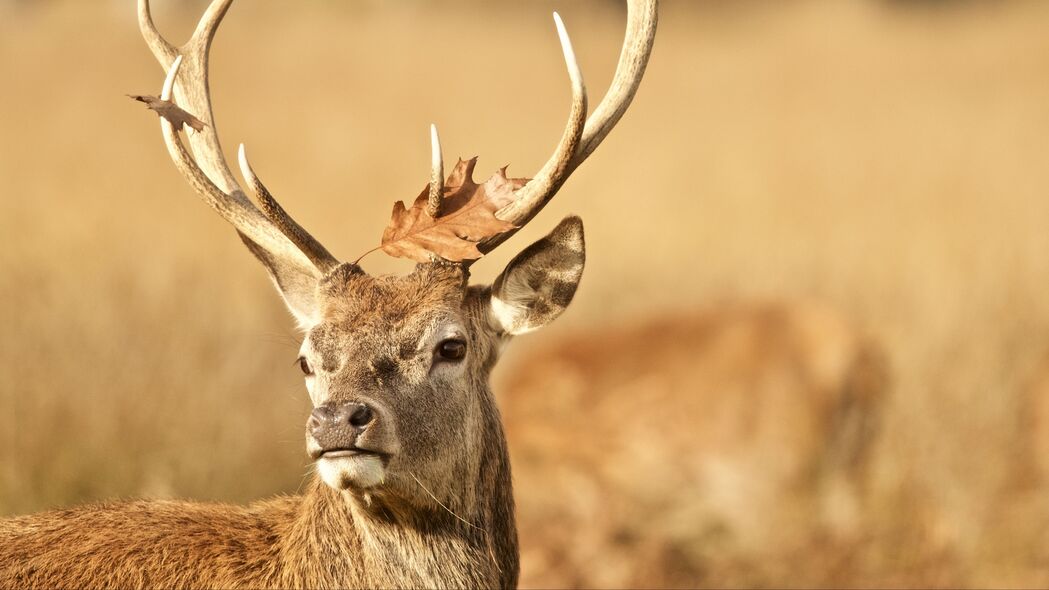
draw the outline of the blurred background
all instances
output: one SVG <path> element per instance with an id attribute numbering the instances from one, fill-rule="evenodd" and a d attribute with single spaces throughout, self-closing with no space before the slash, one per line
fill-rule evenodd
<path id="1" fill-rule="evenodd" d="M 494 375 L 513 452 L 525 586 L 1047 586 L 1049 577 L 1049 165 L 1049 3 L 996 1 L 664 1 L 655 50 L 636 101 L 614 132 L 532 225 L 474 267 L 476 281 L 490 281 L 512 255 L 573 212 L 587 223 L 588 269 L 574 305 L 554 326 L 514 341 Z M 310 474 L 302 437 L 308 403 L 295 362 L 299 337 L 264 273 L 225 223 L 202 204 L 168 161 L 155 116 L 123 94 L 159 93 L 163 74 L 138 34 L 133 1 L 0 0 L 0 488 L 0 516 L 14 515 L 104 498 L 146 496 L 242 502 L 297 490 Z M 611 78 L 622 38 L 626 10 L 613 1 L 373 2 L 237 2 L 212 49 L 212 88 L 218 125 L 228 153 L 244 141 L 259 174 L 290 211 L 340 258 L 351 260 L 377 244 L 394 200 L 415 198 L 429 176 L 428 124 L 440 126 L 446 157 L 479 155 L 478 177 L 509 163 L 512 175 L 533 175 L 555 146 L 568 111 L 569 89 L 550 13 L 556 7 L 569 27 L 595 105 Z M 206 2 L 154 0 L 154 20 L 172 42 L 187 39 Z M 362 264 L 372 273 L 405 272 L 411 265 L 373 253 Z"/>

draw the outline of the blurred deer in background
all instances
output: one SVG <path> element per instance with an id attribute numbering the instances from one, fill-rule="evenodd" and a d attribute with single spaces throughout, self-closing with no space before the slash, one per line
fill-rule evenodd
<path id="1" fill-rule="evenodd" d="M 518 579 L 518 552 L 508 455 L 500 417 L 487 382 L 501 347 L 514 335 L 537 329 L 557 317 L 572 300 L 584 266 L 583 228 L 579 218 L 567 217 L 547 236 L 516 255 L 492 286 L 468 286 L 470 259 L 439 256 L 443 246 L 433 243 L 430 258 L 405 277 L 370 277 L 355 263 L 341 263 L 287 214 L 255 176 L 240 148 L 240 170 L 260 206 L 254 206 L 237 184 L 222 154 L 211 108 L 207 59 L 212 39 L 232 0 L 214 0 L 188 43 L 179 49 L 164 41 L 153 25 L 147 0 L 139 0 L 139 23 L 146 41 L 168 74 L 161 97 L 147 97 L 160 111 L 163 137 L 174 163 L 201 197 L 237 230 L 246 247 L 263 263 L 305 334 L 299 360 L 314 409 L 306 426 L 307 449 L 319 473 L 303 495 L 276 498 L 245 507 L 172 501 L 108 503 L 0 521 L 0 587 L 514 587 Z M 478 254 L 489 252 L 530 220 L 545 206 L 572 172 L 592 153 L 625 112 L 640 83 L 652 46 L 656 24 L 656 0 L 630 0 L 624 48 L 608 93 L 589 118 L 583 81 L 564 27 L 554 15 L 573 87 L 570 119 L 556 150 L 532 181 L 511 181 L 498 173 L 486 185 L 513 186 L 512 201 L 492 214 L 507 228 L 474 241 Z M 429 186 L 415 203 L 431 226 L 464 213 L 463 200 L 482 188 L 471 181 L 472 162 L 461 162 L 445 182 L 439 144 L 433 131 L 433 172 Z M 180 138 L 183 119 L 200 129 L 188 135 L 192 156 Z"/>
<path id="2" fill-rule="evenodd" d="M 1049 485 L 1049 354 L 1044 354 L 1042 359 L 1035 366 L 1031 377 L 1027 383 L 1020 407 L 1018 425 L 1024 437 L 1023 454 L 1021 458 L 1022 473 L 1016 475 L 1025 483 L 1043 486 Z"/>
<path id="3" fill-rule="evenodd" d="M 885 391 L 886 370 L 881 352 L 832 311 L 813 305 L 772 304 L 759 306 L 731 306 L 702 313 L 671 315 L 633 326 L 607 328 L 568 337 L 517 359 L 498 387 L 515 467 L 522 549 L 523 587 L 693 587 L 700 582 L 719 585 L 707 558 L 741 555 L 760 560 L 763 549 L 797 546 L 806 535 L 821 534 L 847 540 L 854 532 L 870 446 Z M 592 566 L 600 555 L 602 567 Z"/>

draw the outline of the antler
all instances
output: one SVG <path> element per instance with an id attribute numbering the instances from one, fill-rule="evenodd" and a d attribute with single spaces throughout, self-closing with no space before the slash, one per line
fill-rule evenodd
<path id="1" fill-rule="evenodd" d="M 142 35 L 162 66 L 168 71 L 163 100 L 169 100 L 173 91 L 179 104 L 206 123 L 202 131 L 187 135 L 194 157 L 183 144 L 178 130 L 167 118 L 161 118 L 163 136 L 174 163 L 203 199 L 237 229 L 254 253 L 265 260 L 277 259 L 315 277 L 328 273 L 340 263 L 287 213 L 254 174 L 241 144 L 239 152 L 240 169 L 261 208 L 255 207 L 235 180 L 221 150 L 211 105 L 207 65 L 213 37 L 233 0 L 213 0 L 186 45 L 175 47 L 160 35 L 151 18 L 149 0 L 138 0 L 138 17 Z M 514 201 L 496 212 L 496 217 L 515 228 L 483 240 L 476 247 L 483 253 L 489 252 L 526 224 L 549 202 L 573 171 L 592 153 L 625 113 L 640 83 L 651 52 L 657 21 L 657 0 L 628 0 L 628 23 L 621 56 L 610 88 L 591 116 L 587 119 L 587 98 L 583 78 L 563 22 L 555 12 L 554 17 L 571 82 L 572 102 L 567 126 L 553 154 L 530 182 L 516 192 Z M 441 215 L 444 187 L 442 154 L 435 126 L 431 128 L 432 166 L 426 212 L 433 220 Z"/>
<path id="2" fill-rule="evenodd" d="M 428 198 L 427 213 L 431 218 L 435 218 L 439 216 L 441 212 L 441 205 L 443 198 L 444 179 L 443 158 L 440 142 L 437 130 L 435 125 L 431 125 L 431 145 L 432 149 L 431 176 Z"/>
<path id="3" fill-rule="evenodd" d="M 481 242 L 477 247 L 483 252 L 489 252 L 526 224 L 548 203 L 571 174 L 598 146 L 618 122 L 629 106 L 640 84 L 652 49 L 657 23 L 657 0 L 628 0 L 628 23 L 622 50 L 614 77 L 607 93 L 592 114 L 587 119 L 587 97 L 582 75 L 566 30 L 559 14 L 553 14 L 572 86 L 572 102 L 568 121 L 561 139 L 553 154 L 530 182 L 517 191 L 517 199 L 496 213 L 497 218 L 515 225 L 514 229 Z"/>
<path id="4" fill-rule="evenodd" d="M 178 49 L 161 37 L 152 20 L 149 0 L 138 0 L 138 18 L 141 32 L 150 49 L 168 73 L 161 99 L 170 100 L 173 89 L 178 103 L 206 123 L 203 131 L 188 135 L 189 143 L 196 158 L 192 157 L 183 144 L 177 129 L 166 119 L 161 117 L 162 132 L 169 152 L 177 168 L 208 204 L 237 229 L 243 238 L 251 242 L 266 253 L 315 276 L 326 274 L 339 264 L 338 260 L 286 213 L 252 171 L 241 144 L 239 154 L 241 171 L 261 206 L 261 210 L 252 204 L 234 178 L 222 152 L 214 121 L 209 90 L 208 65 L 211 43 L 219 26 L 233 0 L 214 0 L 204 14 L 189 41 Z"/>

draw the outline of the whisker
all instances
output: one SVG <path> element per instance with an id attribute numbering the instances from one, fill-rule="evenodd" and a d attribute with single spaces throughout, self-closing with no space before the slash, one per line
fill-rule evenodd
<path id="1" fill-rule="evenodd" d="M 417 478 L 413 472 L 409 471 L 407 472 L 423 490 L 442 508 L 457 519 L 470 527 L 481 531 L 487 533 L 486 530 L 470 522 L 453 511 L 443 503 Z"/>
<path id="2" fill-rule="evenodd" d="M 296 489 L 296 493 L 301 493 L 303 485 L 307 482 L 308 478 L 316 471 L 316 464 L 311 462 L 306 467 L 305 472 L 302 477 Z"/>
<path id="3" fill-rule="evenodd" d="M 500 573 L 503 573 L 499 562 L 496 558 L 489 533 L 486 529 L 473 524 L 457 514 L 443 503 L 409 470 L 408 473 L 415 481 L 437 504 L 454 517 L 468 526 L 482 532 L 484 536 L 490 559 Z"/>

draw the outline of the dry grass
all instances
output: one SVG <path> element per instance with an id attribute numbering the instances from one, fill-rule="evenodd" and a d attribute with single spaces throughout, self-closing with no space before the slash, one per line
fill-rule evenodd
<path id="1" fill-rule="evenodd" d="M 589 272 L 572 311 L 545 335 L 522 339 L 509 357 L 561 333 L 631 317 L 731 300 L 815 298 L 844 311 L 890 351 L 894 388 L 876 454 L 871 542 L 846 559 L 822 551 L 825 579 L 905 585 L 1045 585 L 1047 513 L 1036 491 L 1017 489 L 1024 386 L 1049 343 L 1049 165 L 1049 6 L 1042 3 L 936 3 L 908 10 L 896 3 L 849 2 L 666 3 L 654 60 L 638 101 L 618 129 L 540 218 L 505 248 L 519 248 L 571 211 L 588 221 Z M 221 221 L 197 203 L 167 160 L 154 119 L 121 94 L 156 91 L 160 72 L 139 38 L 128 2 L 86 3 L 49 2 L 36 9 L 0 7 L 0 237 L 0 513 L 19 513 L 101 497 L 148 494 L 243 500 L 297 488 L 305 469 L 301 428 L 307 403 L 293 366 L 295 336 L 263 273 Z M 427 174 L 426 124 L 439 123 L 448 155 L 481 153 L 481 170 L 502 165 L 526 174 L 538 168 L 560 132 L 569 93 L 545 3 L 305 3 L 292 15 L 281 2 L 240 2 L 216 45 L 214 94 L 226 147 L 245 140 L 266 183 L 337 253 L 352 258 L 376 242 L 392 200 L 416 195 Z M 604 89 L 618 50 L 623 16 L 607 3 L 559 2 L 594 94 Z M 200 1 L 179 9 L 160 3 L 160 27 L 175 37 L 188 34 Z M 720 584 L 789 583 L 795 561 L 785 558 L 763 579 L 725 577 Z M 491 278 L 510 255 L 506 252 L 476 265 L 479 279 Z M 404 270 L 404 264 L 372 256 L 365 266 L 375 272 Z"/>

